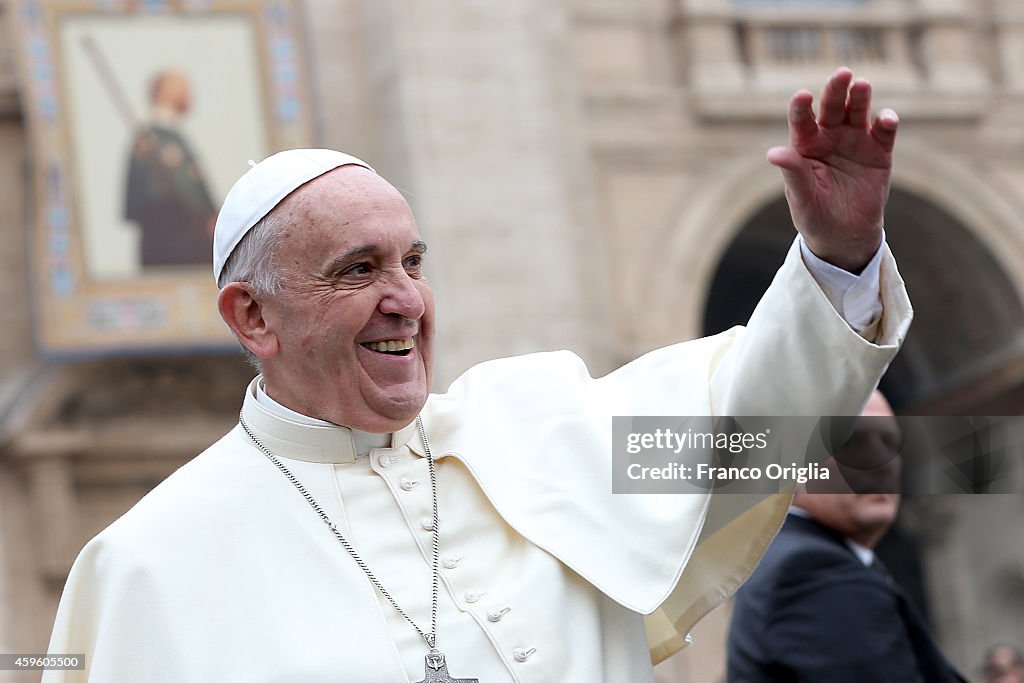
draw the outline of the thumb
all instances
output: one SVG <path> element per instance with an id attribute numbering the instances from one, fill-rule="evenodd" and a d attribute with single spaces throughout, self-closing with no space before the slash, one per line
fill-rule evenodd
<path id="1" fill-rule="evenodd" d="M 810 202 L 813 195 L 814 177 L 809 164 L 793 147 L 780 146 L 769 149 L 766 155 L 768 162 L 780 168 L 789 196 L 798 204 L 806 204 Z"/>

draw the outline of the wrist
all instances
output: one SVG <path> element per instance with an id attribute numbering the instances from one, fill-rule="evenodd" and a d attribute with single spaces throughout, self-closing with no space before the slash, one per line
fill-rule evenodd
<path id="1" fill-rule="evenodd" d="M 867 239 L 845 240 L 841 241 L 831 240 L 817 240 L 804 235 L 802 237 L 808 249 L 817 257 L 823 261 L 854 274 L 859 274 L 868 264 L 880 248 L 883 239 L 881 230 Z"/>

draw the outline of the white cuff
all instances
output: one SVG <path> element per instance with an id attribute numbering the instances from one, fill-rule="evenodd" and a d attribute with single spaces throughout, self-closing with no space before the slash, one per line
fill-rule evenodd
<path id="1" fill-rule="evenodd" d="M 884 232 L 882 244 L 860 274 L 856 275 L 822 260 L 813 253 L 803 240 L 802 236 L 798 236 L 803 262 L 829 301 L 844 320 L 856 331 L 862 334 L 872 329 L 881 317 L 883 308 L 880 296 L 880 267 L 884 243 Z"/>

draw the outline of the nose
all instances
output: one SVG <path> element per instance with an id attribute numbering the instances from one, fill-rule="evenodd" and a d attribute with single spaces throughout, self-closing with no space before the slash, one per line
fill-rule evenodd
<path id="1" fill-rule="evenodd" d="M 411 276 L 403 270 L 386 281 L 383 294 L 378 306 L 381 313 L 398 315 L 409 320 L 417 320 L 424 314 L 426 306 L 421 288 L 425 283 Z"/>

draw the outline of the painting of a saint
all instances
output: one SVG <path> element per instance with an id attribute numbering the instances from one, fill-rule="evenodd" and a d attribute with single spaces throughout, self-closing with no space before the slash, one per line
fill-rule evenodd
<path id="1" fill-rule="evenodd" d="M 188 114 L 192 103 L 192 88 L 188 77 L 180 70 L 169 68 L 154 74 L 150 86 L 151 113 L 149 123 L 136 133 L 131 145 L 125 190 L 124 218 L 138 226 L 140 233 L 140 262 L 143 267 L 166 265 L 203 264 L 212 262 L 212 237 L 216 214 L 216 207 L 200 164 L 182 129 L 181 123 Z"/>
<path id="2" fill-rule="evenodd" d="M 83 265 L 90 280 L 97 282 L 124 282 L 139 278 L 203 276 L 212 265 L 212 231 L 218 205 L 248 159 L 263 159 L 271 142 L 262 104 L 265 90 L 252 48 L 256 27 L 244 16 L 142 15 L 73 14 L 59 24 L 64 64 L 76 215 L 81 227 Z"/>
<path id="3" fill-rule="evenodd" d="M 44 353 L 78 358 L 112 353 L 234 348 L 235 342 L 212 304 L 218 288 L 211 278 L 216 210 L 249 161 L 262 159 L 281 148 L 317 147 L 301 6 L 297 0 L 157 0 L 118 2 L 107 0 L 19 0 L 10 16 L 31 140 L 32 204 L 31 273 L 36 339 Z"/>

